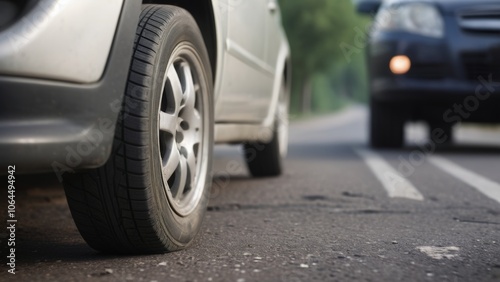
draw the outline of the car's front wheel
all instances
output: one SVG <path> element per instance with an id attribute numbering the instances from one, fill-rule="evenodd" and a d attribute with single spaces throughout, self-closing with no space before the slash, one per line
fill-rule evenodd
<path id="1" fill-rule="evenodd" d="M 173 6 L 145 5 L 137 32 L 129 79 L 116 132 L 112 155 L 104 167 L 65 177 L 64 183 L 69 205 L 75 222 L 82 236 L 91 247 L 100 251 L 119 253 L 159 253 L 183 249 L 192 242 L 200 227 L 209 197 L 213 139 L 213 96 L 212 77 L 209 59 L 202 36 L 193 17 L 184 10 Z"/>

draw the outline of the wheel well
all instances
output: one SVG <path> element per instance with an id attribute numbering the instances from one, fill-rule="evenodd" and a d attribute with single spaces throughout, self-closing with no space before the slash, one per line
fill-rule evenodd
<path id="1" fill-rule="evenodd" d="M 162 4 L 180 7 L 188 11 L 195 19 L 201 31 L 209 56 L 214 79 L 215 81 L 217 60 L 217 42 L 214 12 L 211 0 L 191 0 L 187 1 L 183 0 L 143 0 L 143 4 Z"/>

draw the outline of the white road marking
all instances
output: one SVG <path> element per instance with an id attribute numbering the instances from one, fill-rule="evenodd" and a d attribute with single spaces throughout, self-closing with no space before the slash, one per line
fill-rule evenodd
<path id="1" fill-rule="evenodd" d="M 440 260 L 444 258 L 448 259 L 452 259 L 458 257 L 458 253 L 460 250 L 460 248 L 454 246 L 446 247 L 424 246 L 423 246 L 415 248 L 417 249 L 423 253 L 434 259 Z"/>
<path id="2" fill-rule="evenodd" d="M 422 201 L 424 198 L 422 194 L 415 188 L 411 182 L 402 176 L 379 155 L 372 151 L 364 149 L 356 149 L 357 154 L 361 156 L 388 193 L 389 197 L 394 198 L 405 198 Z"/>
<path id="3" fill-rule="evenodd" d="M 500 184 L 493 181 L 476 173 L 459 166 L 452 162 L 441 157 L 434 156 L 428 158 L 429 162 L 462 181 L 475 188 L 488 197 L 500 203 Z"/>

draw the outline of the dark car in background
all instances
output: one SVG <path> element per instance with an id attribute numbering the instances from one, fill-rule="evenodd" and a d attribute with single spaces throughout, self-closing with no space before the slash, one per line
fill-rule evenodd
<path id="1" fill-rule="evenodd" d="M 370 142 L 373 147 L 401 147 L 404 143 L 404 124 L 409 121 L 425 121 L 429 126 L 431 140 L 437 144 L 450 143 L 453 139 L 453 126 L 458 123 L 470 122 L 479 123 L 500 123 L 500 1 L 496 0 L 361 0 L 356 2 L 358 12 L 374 15 L 367 52 L 370 78 L 371 100 L 370 98 L 371 117 Z"/>

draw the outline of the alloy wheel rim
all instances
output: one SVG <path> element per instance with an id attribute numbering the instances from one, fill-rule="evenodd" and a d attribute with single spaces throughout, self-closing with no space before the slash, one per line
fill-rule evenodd
<path id="1" fill-rule="evenodd" d="M 205 187 L 207 164 L 206 155 L 208 148 L 207 136 L 208 132 L 207 119 L 208 112 L 206 98 L 206 87 L 204 81 L 202 64 L 200 59 L 192 47 L 187 44 L 181 44 L 173 52 L 164 77 L 162 93 L 158 114 L 159 152 L 163 185 L 169 202 L 174 211 L 181 216 L 187 216 L 195 210 L 203 194 Z"/>

